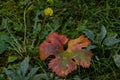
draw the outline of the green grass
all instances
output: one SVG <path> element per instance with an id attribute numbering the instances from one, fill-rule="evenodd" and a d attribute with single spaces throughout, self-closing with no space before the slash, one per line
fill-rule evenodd
<path id="1" fill-rule="evenodd" d="M 32 67 L 36 66 L 41 68 L 38 70 L 38 74 L 47 74 L 50 80 L 55 79 L 55 80 L 59 80 L 59 77 L 52 72 L 51 70 L 47 69 L 47 65 L 48 61 L 41 61 L 39 58 L 38 49 L 39 45 L 43 42 L 50 32 L 58 32 L 61 34 L 67 35 L 70 39 L 73 39 L 78 37 L 82 34 L 84 34 L 83 30 L 88 29 L 95 32 L 95 36 L 99 34 L 102 26 L 104 25 L 106 29 L 108 34 L 106 35 L 112 35 L 117 34 L 117 39 L 120 39 L 120 0 L 54 0 L 54 4 L 51 4 L 45 0 L 1 0 L 0 3 L 0 35 L 3 34 L 7 35 L 3 37 L 5 38 L 3 45 L 7 45 L 3 48 L 7 48 L 0 55 L 0 80 L 6 80 L 7 76 L 4 74 L 3 69 L 5 67 L 12 70 L 17 67 L 22 60 L 27 56 L 29 55 L 30 59 L 30 63 Z M 89 69 L 85 69 L 81 67 L 78 67 L 78 69 L 66 77 L 65 80 L 116 80 L 120 80 L 120 68 L 117 67 L 113 59 L 113 55 L 118 54 L 120 53 L 120 44 L 116 44 L 116 45 L 110 47 L 106 47 L 106 46 L 101 47 L 97 44 L 97 48 L 93 49 L 92 50 L 94 54 L 91 65 Z M 50 7 L 51 7 L 53 10 L 53 16 L 49 17 L 45 17 L 44 12 L 43 12 L 45 8 Z M 13 55 L 17 56 L 17 60 L 10 62 L 7 61 L 8 57 Z M 0 47 L 3 47 L 1 44 Z"/>

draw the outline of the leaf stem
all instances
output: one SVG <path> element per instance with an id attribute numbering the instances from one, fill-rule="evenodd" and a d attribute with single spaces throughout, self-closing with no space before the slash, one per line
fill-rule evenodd
<path id="1" fill-rule="evenodd" d="M 24 36 L 23 47 L 25 53 L 26 51 L 26 31 L 27 27 L 26 22 L 26 8 L 25 8 L 23 17 L 24 19 Z"/>

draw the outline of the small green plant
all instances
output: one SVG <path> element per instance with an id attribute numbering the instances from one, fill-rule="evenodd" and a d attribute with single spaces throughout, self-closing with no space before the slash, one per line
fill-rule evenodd
<path id="1" fill-rule="evenodd" d="M 10 80 L 38 80 L 42 79 L 49 80 L 48 76 L 45 74 L 35 74 L 38 72 L 39 68 L 40 67 L 36 67 L 32 68 L 29 64 L 29 57 L 26 57 L 20 64 L 20 66 L 18 68 L 13 70 L 9 70 L 5 68 L 4 69 L 5 74 L 9 77 L 7 78 L 10 78 Z"/>
<path id="2" fill-rule="evenodd" d="M 110 53 L 111 50 L 111 49 L 115 48 L 111 46 L 115 46 L 113 45 L 118 44 L 120 41 L 120 40 L 116 38 L 117 36 L 117 34 L 112 34 L 112 37 L 109 33 L 107 36 L 107 32 L 105 27 L 103 25 L 99 34 L 95 35 L 95 32 L 94 32 L 90 30 L 85 30 L 84 32 L 87 37 L 94 43 L 87 48 L 88 50 L 97 48 L 99 52 L 98 53 L 101 51 L 102 54 L 99 55 L 102 55 L 103 58 L 104 57 L 106 56 L 104 56 L 103 55 L 105 55 L 105 54 L 107 50 L 107 54 Z M 117 67 L 120 67 L 120 54 L 119 56 L 118 51 L 116 51 L 112 50 L 115 52 L 112 52 L 113 54 L 112 53 L 113 59 Z M 98 55 L 97 53 L 96 58 L 98 60 L 99 60 Z M 110 54 L 109 55 L 106 55 L 108 56 L 112 55 Z"/>
<path id="3" fill-rule="evenodd" d="M 93 45 L 91 45 L 87 48 L 90 49 L 98 48 L 101 49 L 105 49 L 105 47 L 113 46 L 114 45 L 120 42 L 120 40 L 116 38 L 117 36 L 117 34 L 113 34 L 112 36 L 108 34 L 107 35 L 107 31 L 105 27 L 103 26 L 102 25 L 100 33 L 97 33 L 93 31 L 87 29 L 84 31 L 83 31 L 86 36 L 91 40 Z"/>

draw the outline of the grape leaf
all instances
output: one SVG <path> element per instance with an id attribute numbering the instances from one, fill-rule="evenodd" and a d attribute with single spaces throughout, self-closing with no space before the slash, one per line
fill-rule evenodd
<path id="1" fill-rule="evenodd" d="M 49 34 L 46 40 L 47 41 L 45 41 L 41 44 L 39 48 L 39 52 L 41 60 L 45 60 L 48 56 L 53 55 L 55 56 L 55 58 L 51 60 L 49 64 L 48 65 L 49 69 L 53 69 L 51 70 L 56 73 L 58 76 L 62 77 L 66 77 L 68 74 L 77 69 L 77 65 L 81 65 L 84 68 L 89 68 L 93 54 L 90 50 L 88 50 L 84 49 L 87 48 L 91 43 L 92 42 L 87 39 L 89 38 L 87 38 L 83 35 L 82 34 L 79 38 L 75 39 L 69 41 L 67 37 L 63 35 L 59 35 L 59 34 L 55 32 L 50 34 Z M 67 42 L 68 41 L 68 48 L 65 51 L 64 48 L 64 44 L 66 44 Z"/>

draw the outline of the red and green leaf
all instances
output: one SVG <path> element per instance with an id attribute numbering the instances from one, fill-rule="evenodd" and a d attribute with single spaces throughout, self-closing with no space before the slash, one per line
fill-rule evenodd
<path id="1" fill-rule="evenodd" d="M 55 32 L 50 34 L 49 34 L 46 40 L 47 41 L 45 41 L 41 44 L 39 48 L 39 52 L 41 60 L 44 60 L 51 55 L 54 55 L 55 57 L 55 59 L 51 60 L 48 66 L 50 70 L 51 68 L 58 76 L 62 77 L 66 77 L 68 74 L 77 69 L 77 65 L 81 65 L 84 68 L 89 68 L 93 54 L 91 51 L 86 51 L 85 48 L 87 48 L 90 44 L 91 42 L 83 35 L 76 39 L 72 40 L 70 40 L 69 42 L 67 37 L 63 35 L 59 35 L 59 34 Z M 66 44 L 67 43 L 68 40 L 68 46 L 67 50 L 65 52 L 64 48 L 64 44 Z"/>

